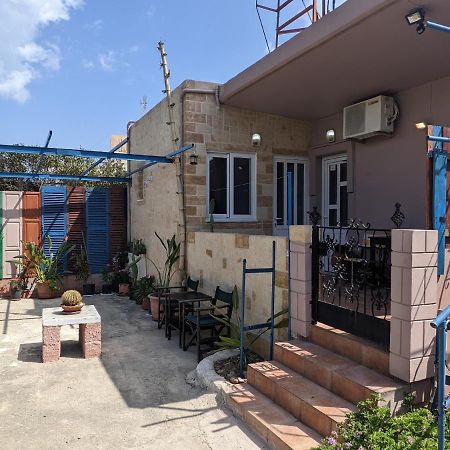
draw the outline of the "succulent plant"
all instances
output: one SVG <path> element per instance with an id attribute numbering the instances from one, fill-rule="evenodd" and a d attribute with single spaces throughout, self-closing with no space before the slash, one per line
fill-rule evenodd
<path id="1" fill-rule="evenodd" d="M 68 306 L 75 306 L 81 303 L 82 303 L 82 295 L 76 290 L 68 290 L 63 293 L 61 297 L 62 299 L 62 304 Z"/>

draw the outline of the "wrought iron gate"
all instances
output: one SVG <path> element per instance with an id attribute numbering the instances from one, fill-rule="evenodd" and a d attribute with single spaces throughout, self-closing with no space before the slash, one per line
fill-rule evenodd
<path id="1" fill-rule="evenodd" d="M 390 324 L 389 325 L 390 309 L 391 229 L 371 229 L 370 225 L 353 220 L 347 227 L 313 226 L 312 243 L 312 310 L 314 322 L 320 322 L 374 341 L 389 348 Z"/>

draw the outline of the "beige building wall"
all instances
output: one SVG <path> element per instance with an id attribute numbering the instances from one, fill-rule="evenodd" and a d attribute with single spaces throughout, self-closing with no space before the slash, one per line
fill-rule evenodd
<path id="1" fill-rule="evenodd" d="M 213 295 L 218 284 L 225 291 L 232 291 L 235 285 L 241 294 L 242 290 L 242 261 L 247 258 L 247 268 L 272 267 L 272 241 L 276 241 L 276 268 L 275 313 L 288 307 L 288 283 L 287 238 L 256 235 L 243 235 L 228 233 L 190 232 L 188 236 L 188 272 L 192 278 L 200 280 L 199 290 L 208 294 Z M 255 324 L 265 322 L 270 316 L 272 274 L 248 274 L 246 281 L 246 324 Z M 276 330 L 275 338 L 281 340 L 287 340 L 287 329 Z M 268 347 L 262 342 L 257 350 L 264 353 Z M 269 333 L 264 338 L 269 339 Z"/>

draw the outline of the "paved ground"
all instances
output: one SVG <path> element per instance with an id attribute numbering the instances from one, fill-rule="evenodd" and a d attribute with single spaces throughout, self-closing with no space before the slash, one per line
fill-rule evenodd
<path id="1" fill-rule="evenodd" d="M 178 340 L 167 341 L 163 334 L 141 309 L 128 299 L 103 296 L 95 296 L 87 299 L 87 304 L 94 304 L 102 317 L 103 353 L 101 360 L 83 360 L 77 341 L 78 333 L 77 327 L 62 327 L 63 348 L 60 362 L 45 364 L 41 363 L 41 308 L 59 305 L 57 300 L 22 300 L 18 302 L 0 299 L 0 446 L 1 450 L 20 449 L 187 449 L 252 449 L 265 448 L 261 442 L 246 429 L 225 409 L 219 408 L 214 396 L 187 385 L 184 380 L 186 374 L 196 366 L 194 352 L 182 352 L 178 347 Z"/>

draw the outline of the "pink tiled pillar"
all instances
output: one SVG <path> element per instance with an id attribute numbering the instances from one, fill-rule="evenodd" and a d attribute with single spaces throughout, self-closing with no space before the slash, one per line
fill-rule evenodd
<path id="1" fill-rule="evenodd" d="M 60 326 L 42 326 L 42 360 L 44 363 L 56 361 L 59 359 L 61 351 L 60 332 Z"/>
<path id="2" fill-rule="evenodd" d="M 437 315 L 437 231 L 431 230 L 404 230 L 392 230 L 391 309 L 390 362 L 390 373 L 397 378 L 409 382 L 419 381 L 433 376 L 435 345 L 434 341 L 435 333 L 429 324 Z"/>
<path id="3" fill-rule="evenodd" d="M 101 356 L 101 322 L 85 324 L 80 324 L 79 329 L 79 341 L 81 345 L 84 357 L 87 359 L 90 358 L 97 358 Z"/>
<path id="4" fill-rule="evenodd" d="M 291 243 L 291 277 L 290 281 L 291 291 L 291 321 L 292 333 L 298 337 L 309 338 L 311 327 L 311 247 L 312 226 L 291 226 L 289 230 L 289 235 Z"/>

